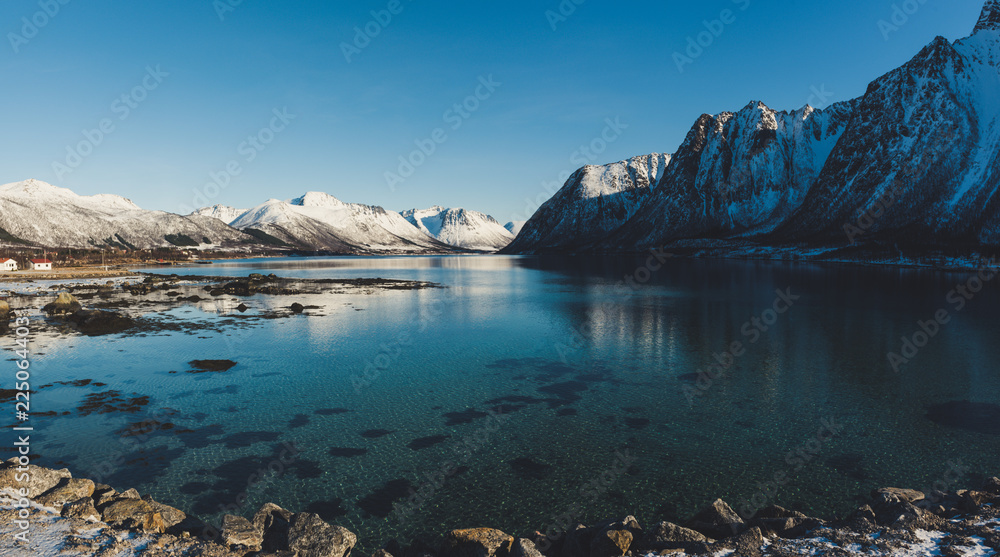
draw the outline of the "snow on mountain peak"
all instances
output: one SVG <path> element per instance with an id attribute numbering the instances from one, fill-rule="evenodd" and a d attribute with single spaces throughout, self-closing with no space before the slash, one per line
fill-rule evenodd
<path id="1" fill-rule="evenodd" d="M 304 195 L 291 201 L 290 204 L 305 207 L 313 207 L 334 208 L 338 209 L 347 207 L 350 205 L 329 194 L 322 192 L 308 192 Z"/>
<path id="2" fill-rule="evenodd" d="M 481 251 L 496 251 L 508 245 L 513 239 L 513 234 L 492 217 L 482 213 L 459 208 L 447 209 L 437 205 L 425 210 L 410 210 L 400 213 L 408 222 L 423 232 L 447 244 L 465 249 Z"/>
<path id="3" fill-rule="evenodd" d="M 987 0 L 985 4 L 981 15 L 973 32 L 974 34 L 983 31 L 1000 31 L 1000 0 Z"/>

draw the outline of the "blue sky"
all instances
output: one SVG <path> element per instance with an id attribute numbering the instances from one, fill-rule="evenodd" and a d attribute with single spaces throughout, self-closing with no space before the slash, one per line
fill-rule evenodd
<path id="1" fill-rule="evenodd" d="M 781 110 L 861 96 L 871 80 L 905 62 L 938 34 L 954 40 L 970 34 L 982 6 L 982 0 L 843 1 L 836 3 L 748 0 L 610 2 L 606 0 L 438 2 L 427 0 L 296 1 L 214 0 L 5 0 L 0 6 L 3 127 L 1 184 L 35 177 L 86 195 L 116 192 L 145 207 L 176 212 L 193 205 L 220 203 L 248 208 L 271 198 L 292 198 L 308 191 L 326 191 L 346 201 L 381 205 L 393 210 L 440 205 L 487 211 L 502 222 L 526 216 L 557 182 L 585 162 L 601 164 L 652 152 L 673 152 L 699 114 L 736 110 L 756 99 Z M 679 69 L 674 53 L 695 54 Z M 685 49 L 702 33 L 703 51 Z M 400 156 L 419 164 L 401 169 Z"/>

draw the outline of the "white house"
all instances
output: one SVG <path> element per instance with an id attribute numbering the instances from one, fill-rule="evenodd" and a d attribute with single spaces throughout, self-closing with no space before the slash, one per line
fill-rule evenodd
<path id="1" fill-rule="evenodd" d="M 5 271 L 18 271 L 18 265 L 16 261 L 10 258 L 0 261 L 0 270 Z"/>
<path id="2" fill-rule="evenodd" d="M 33 259 L 30 261 L 31 265 L 31 269 L 35 271 L 52 270 L 52 262 L 47 259 Z"/>

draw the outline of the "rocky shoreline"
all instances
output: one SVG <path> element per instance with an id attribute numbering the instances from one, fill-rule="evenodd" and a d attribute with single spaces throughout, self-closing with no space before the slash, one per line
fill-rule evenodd
<path id="1" fill-rule="evenodd" d="M 718 500 L 683 525 L 662 522 L 643 528 L 633 516 L 592 526 L 573 524 L 558 533 L 533 532 L 521 538 L 487 527 L 451 530 L 437 539 L 407 542 L 391 539 L 371 557 L 601 557 L 665 555 L 760 557 L 786 557 L 800 555 L 938 555 L 955 557 L 996 555 L 1000 550 L 1000 478 L 991 478 L 978 490 L 926 493 L 909 489 L 887 488 L 874 491 L 869 502 L 844 519 L 823 520 L 771 505 L 746 521 L 722 500 Z M 356 533 L 324 521 L 317 514 L 292 512 L 266 503 L 252 518 L 228 515 L 215 527 L 130 489 L 122 492 L 90 480 L 73 477 L 68 469 L 54 470 L 24 463 L 16 457 L 0 464 L 0 555 L 196 556 L 207 557 L 349 557 L 358 540 Z"/>

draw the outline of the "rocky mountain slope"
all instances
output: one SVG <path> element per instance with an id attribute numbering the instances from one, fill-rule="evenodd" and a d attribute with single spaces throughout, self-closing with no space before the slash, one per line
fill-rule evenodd
<path id="1" fill-rule="evenodd" d="M 152 248 L 179 245 L 190 247 L 201 245 L 234 246 L 253 241 L 251 237 L 215 219 L 199 215 L 183 216 L 164 212 L 143 210 L 128 199 L 114 195 L 81 196 L 67 190 L 34 179 L 0 186 L 0 239 L 9 242 L 24 242 L 43 246 L 76 248 L 117 247 Z"/>
<path id="2" fill-rule="evenodd" d="M 459 208 L 451 209 L 436 206 L 425 210 L 408 210 L 400 214 L 414 226 L 426 234 L 448 245 L 475 251 L 496 251 L 506 246 L 514 239 L 514 235 L 491 216 L 474 211 Z"/>
<path id="3" fill-rule="evenodd" d="M 452 252 L 454 248 L 441 242 L 418 229 L 400 215 L 375 206 L 345 203 L 326 193 L 311 192 L 290 201 L 270 200 L 259 206 L 249 210 L 230 224 L 237 229 L 254 229 L 262 231 L 291 245 L 316 250 L 326 250 L 342 252 L 389 253 Z"/>
<path id="4" fill-rule="evenodd" d="M 215 218 L 227 224 L 230 224 L 248 211 L 247 209 L 239 209 L 224 205 L 213 205 L 213 206 L 202 208 L 197 210 L 191 214 Z"/>
<path id="5" fill-rule="evenodd" d="M 952 249 L 979 248 L 1000 243 L 1000 0 L 988 0 L 971 36 L 951 43 L 940 36 L 905 65 L 873 81 L 863 97 L 818 110 L 808 107 L 792 112 L 777 112 L 756 101 L 738 112 L 700 117 L 661 175 L 627 197 L 631 211 L 623 210 L 620 191 L 581 188 L 581 177 L 620 173 L 627 162 L 582 169 L 532 217 L 507 252 L 532 253 L 551 251 L 635 251 L 693 241 L 736 246 L 841 248 L 857 243 L 879 246 L 916 245 Z"/>

